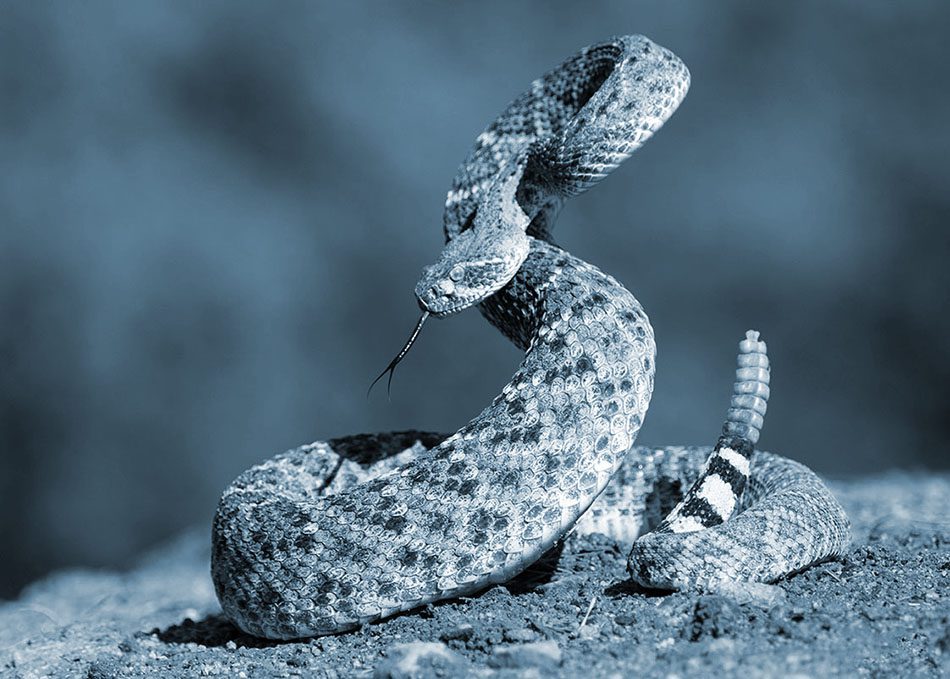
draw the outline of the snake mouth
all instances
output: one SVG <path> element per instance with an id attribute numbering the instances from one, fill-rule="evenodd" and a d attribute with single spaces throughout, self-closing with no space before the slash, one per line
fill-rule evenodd
<path id="1" fill-rule="evenodd" d="M 479 289 L 472 289 L 462 282 L 456 282 L 448 277 L 420 281 L 415 290 L 416 299 L 420 309 L 424 312 L 440 318 L 456 314 L 476 304 L 497 291 L 501 286 L 490 285 Z"/>
<path id="2" fill-rule="evenodd" d="M 467 299 L 460 299 L 454 303 L 450 304 L 428 305 L 422 297 L 417 297 L 417 302 L 420 309 L 424 312 L 436 318 L 444 318 L 458 313 L 472 306 L 476 301 Z"/>
<path id="3" fill-rule="evenodd" d="M 416 285 L 415 296 L 421 310 L 439 318 L 452 315 L 474 306 L 495 294 L 512 280 L 526 257 L 528 246 L 527 238 L 521 233 L 521 241 L 512 243 L 512 252 L 506 257 L 481 258 L 474 261 L 468 261 L 443 263 L 426 269 L 422 278 Z"/>

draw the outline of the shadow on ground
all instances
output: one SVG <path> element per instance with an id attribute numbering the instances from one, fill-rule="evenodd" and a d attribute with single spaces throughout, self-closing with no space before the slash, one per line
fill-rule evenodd
<path id="1" fill-rule="evenodd" d="M 286 642 L 263 641 L 243 634 L 222 616 L 209 578 L 207 532 L 204 527 L 145 557 L 138 568 L 126 573 L 62 572 L 28 587 L 19 601 L 0 605 L 0 674 L 14 676 L 168 677 L 223 676 L 271 677 L 296 674 L 405 676 L 406 666 L 421 676 L 492 675 L 526 670 L 547 676 L 658 675 L 836 675 L 941 676 L 950 650 L 950 527 L 945 512 L 950 503 L 950 476 L 891 475 L 832 486 L 854 522 L 855 545 L 842 559 L 818 565 L 762 591 L 742 590 L 712 594 L 646 592 L 626 577 L 625 547 L 601 535 L 570 538 L 517 579 L 474 596 L 427 606 L 340 635 Z"/>

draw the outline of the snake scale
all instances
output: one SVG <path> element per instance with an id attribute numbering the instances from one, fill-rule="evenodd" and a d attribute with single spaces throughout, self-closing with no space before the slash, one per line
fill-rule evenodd
<path id="1" fill-rule="evenodd" d="M 736 384 L 723 431 L 715 448 L 634 448 L 653 389 L 655 346 L 653 330 L 638 300 L 615 279 L 552 243 L 550 229 L 562 203 L 602 179 L 663 124 L 686 95 L 690 74 L 676 55 L 641 36 L 625 36 L 586 48 L 532 84 L 481 135 L 460 168 L 445 202 L 444 227 L 447 243 L 437 263 L 425 269 L 415 293 L 423 313 L 414 335 L 389 369 L 404 355 L 427 316 L 442 317 L 474 305 L 526 355 L 501 393 L 477 417 L 450 436 L 411 431 L 346 437 L 292 449 L 244 472 L 223 492 L 213 524 L 212 576 L 223 611 L 242 630 L 261 637 L 288 639 L 340 632 L 430 602 L 472 593 L 520 573 L 572 529 L 605 532 L 631 543 L 630 577 L 651 588 L 713 588 L 732 581 L 770 581 L 842 552 L 850 541 L 849 523 L 840 505 L 814 473 L 792 460 L 754 450 L 768 399 L 769 366 L 764 343 L 751 330 L 740 344 Z"/>

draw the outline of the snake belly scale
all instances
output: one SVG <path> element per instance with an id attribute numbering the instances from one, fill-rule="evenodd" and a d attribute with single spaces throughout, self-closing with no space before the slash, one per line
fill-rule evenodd
<path id="1" fill-rule="evenodd" d="M 571 530 L 608 532 L 632 544 L 630 576 L 649 587 L 713 587 L 726 580 L 769 581 L 842 551 L 849 543 L 848 519 L 814 473 L 793 461 L 754 450 L 768 398 L 769 367 L 764 344 L 752 331 L 741 344 L 733 403 L 715 449 L 633 447 L 653 390 L 655 347 L 653 330 L 638 300 L 615 279 L 550 242 L 550 231 L 561 203 L 602 179 L 661 126 L 685 96 L 690 75 L 678 57 L 641 36 L 624 36 L 587 48 L 531 85 L 481 135 L 460 168 L 446 200 L 444 226 L 447 242 L 438 262 L 425 270 L 415 292 L 424 315 L 445 316 L 473 306 L 526 353 L 520 366 L 490 406 L 450 437 L 417 431 L 346 437 L 292 449 L 244 472 L 223 492 L 212 530 L 212 576 L 224 613 L 243 631 L 266 638 L 287 639 L 340 632 L 430 602 L 471 593 L 513 577 L 537 559 Z"/>

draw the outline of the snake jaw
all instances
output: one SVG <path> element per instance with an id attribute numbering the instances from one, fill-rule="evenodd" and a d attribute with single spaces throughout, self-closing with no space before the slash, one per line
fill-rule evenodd
<path id="1" fill-rule="evenodd" d="M 447 244 L 438 262 L 434 265 L 425 268 L 415 288 L 415 294 L 421 309 L 437 317 L 449 316 L 481 302 L 507 285 L 518 271 L 527 256 L 531 241 L 520 226 L 498 223 L 490 227 L 474 228 L 461 234 Z"/>

